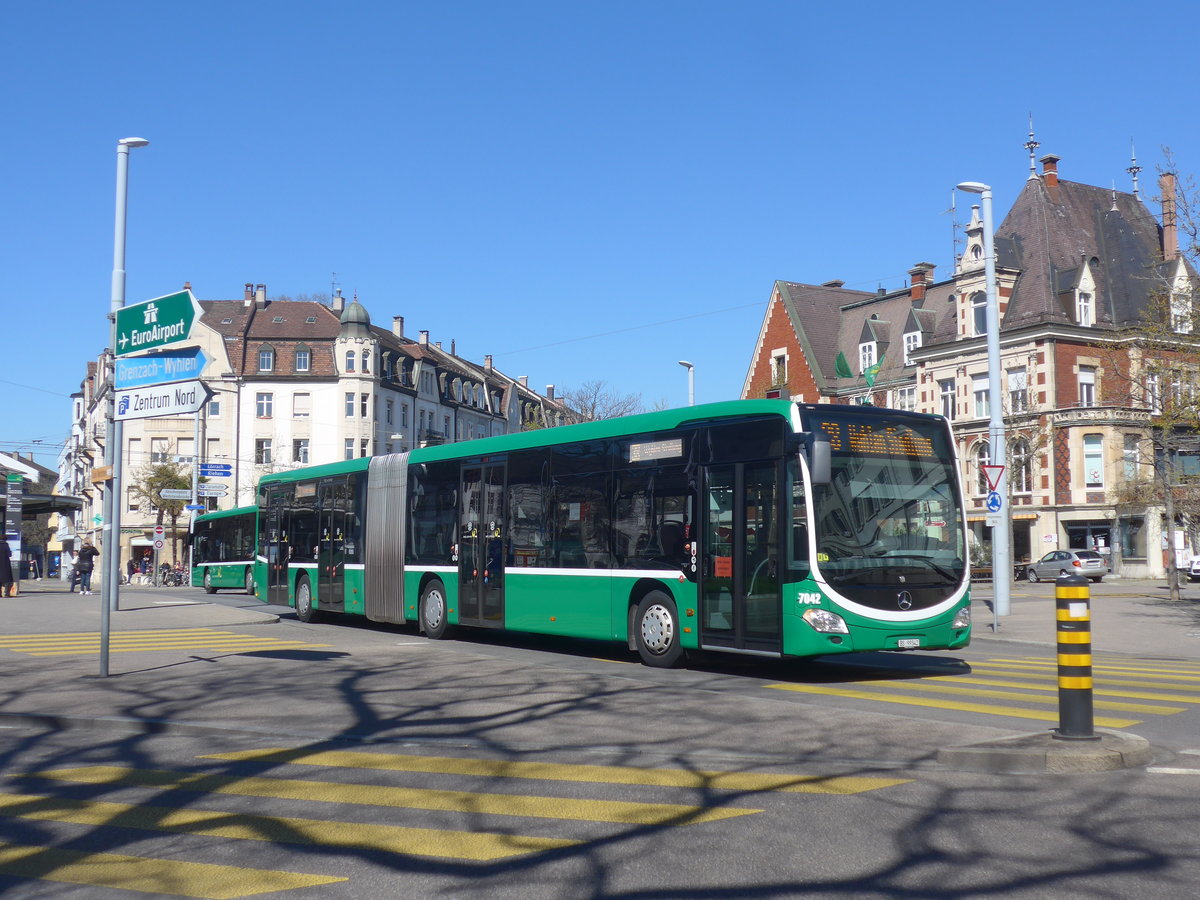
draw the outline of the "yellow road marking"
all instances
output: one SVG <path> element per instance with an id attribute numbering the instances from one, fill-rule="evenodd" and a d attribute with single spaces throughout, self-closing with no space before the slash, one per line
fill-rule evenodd
<path id="1" fill-rule="evenodd" d="M 156 629 L 114 633 L 109 637 L 109 649 L 111 653 L 144 652 L 176 649 L 209 650 L 219 652 L 243 652 L 262 649 L 305 648 L 309 649 L 326 648 L 330 645 L 198 628 L 200 629 Z M 101 635 L 96 632 L 79 633 L 12 635 L 0 638 L 0 648 L 39 657 L 93 654 L 101 650 Z"/>
<path id="2" fill-rule="evenodd" d="M 1013 681 L 997 678 L 978 678 L 967 676 L 931 676 L 928 680 L 934 679 L 989 686 L 1017 688 L 1030 691 L 1056 691 L 1057 687 L 1053 680 L 1053 675 L 1049 678 L 1038 676 L 1038 683 L 1029 683 L 1022 681 Z M 1105 690 L 1094 690 L 1095 695 L 1100 696 L 1196 704 L 1200 704 L 1200 696 L 1192 696 L 1169 693 Z"/>
<path id="3" fill-rule="evenodd" d="M 965 687 L 956 687 L 954 683 L 965 680 L 942 676 L 945 680 L 938 683 L 929 683 L 925 680 L 885 681 L 856 682 L 855 684 L 901 690 L 914 690 L 931 692 L 950 693 L 966 696 L 986 697 L 1048 705 L 1057 703 L 1057 697 L 1044 697 L 1022 692 Z M 1187 707 L 1128 703 L 1116 701 L 1095 700 L 1093 707 L 1156 715 L 1169 715 L 1186 711 Z"/>
<path id="4" fill-rule="evenodd" d="M 1024 677 L 1042 680 L 1055 678 L 1057 673 L 1052 669 L 1034 672 L 1016 671 L 1000 666 L 973 666 L 973 671 L 1002 674 L 1012 677 Z M 1154 680 L 1122 679 L 1107 677 L 1099 677 L 1093 674 L 1093 683 L 1117 687 L 1143 687 L 1165 689 L 1171 689 L 1171 685 L 1165 685 Z M 1178 702 L 1200 702 L 1200 698 L 1187 695 L 1161 695 L 1157 696 L 1146 694 L 1145 699 L 1163 699 Z M 1129 693 L 1108 692 L 1113 696 L 1135 696 Z"/>
<path id="5" fill-rule="evenodd" d="M 766 685 L 770 688 L 804 693 L 936 708 L 1048 721 L 1059 721 L 1058 711 L 1024 709 L 1019 707 L 959 702 L 918 697 L 908 697 L 879 694 L 846 688 L 812 685 L 786 684 Z M 1140 720 L 1123 719 L 1110 717 L 1094 717 L 1094 725 L 1118 728 L 1139 724 Z"/>
<path id="6" fill-rule="evenodd" d="M 222 811 L 145 806 L 38 795 L 17 795 L 0 792 L 0 812 L 25 819 L 62 822 L 87 826 L 119 827 L 156 832 L 170 832 L 230 839 L 269 841 L 274 843 L 343 848 L 358 851 L 477 860 L 493 860 L 575 845 L 580 842 L 563 839 L 449 830 L 231 813 Z"/>
<path id="7" fill-rule="evenodd" d="M 1200 678 L 1200 669 L 1193 671 L 1129 665 L 1119 665 L 1108 663 L 1093 663 L 1093 670 L 1126 675 L 1146 675 L 1167 680 L 1194 681 Z M 993 659 L 984 664 L 1001 664 L 1033 669 L 1053 668 L 1056 664 L 1054 659 L 1042 660 L 1025 660 Z"/>
<path id="8" fill-rule="evenodd" d="M 60 638 L 64 639 L 85 637 L 98 639 L 100 632 L 70 632 L 36 633 L 20 635 L 11 635 L 0 637 L 0 647 L 12 642 L 19 642 L 29 639 L 43 638 L 48 639 Z M 192 634 L 203 635 L 216 633 L 208 628 L 195 628 L 191 629 L 145 629 L 134 631 L 114 632 L 111 637 L 116 637 L 120 635 L 175 635 Z"/>
<path id="9" fill-rule="evenodd" d="M 170 860 L 155 859 L 108 853 L 95 853 L 51 847 L 0 844 L 0 873 L 6 876 L 156 894 L 166 894 L 211 900 L 233 900 L 258 894 L 345 882 L 346 878 Z"/>
<path id="10" fill-rule="evenodd" d="M 850 794 L 908 783 L 909 779 L 861 776 L 820 776 L 669 769 L 645 769 L 629 767 L 586 765 L 565 765 L 535 762 L 417 756 L 346 751 L 312 751 L 304 749 L 270 748 L 206 755 L 200 758 L 234 761 L 268 762 L 363 769 L 525 779 L 739 791 L 769 791 Z"/>
<path id="11" fill-rule="evenodd" d="M 317 802 L 351 803 L 374 806 L 555 819 L 606 822 L 641 825 L 686 824 L 713 821 L 761 812 L 757 809 L 595 800 L 350 784 L 255 777 L 235 777 L 213 774 L 196 774 L 102 766 L 95 766 L 38 772 L 25 776 L 81 783 L 179 788 L 204 793 L 280 798 Z"/>

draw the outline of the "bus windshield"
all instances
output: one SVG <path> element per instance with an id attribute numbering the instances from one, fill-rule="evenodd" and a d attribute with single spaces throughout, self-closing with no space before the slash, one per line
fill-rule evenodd
<path id="1" fill-rule="evenodd" d="M 875 606 L 880 588 L 915 590 L 918 606 L 933 605 L 963 583 L 966 571 L 964 524 L 959 509 L 959 490 L 954 453 L 948 426 L 943 420 L 873 409 L 870 415 L 822 411 L 818 420 L 808 425 L 830 435 L 832 472 L 831 483 L 814 487 L 813 498 L 817 556 L 814 563 L 831 587 L 849 598 Z"/>

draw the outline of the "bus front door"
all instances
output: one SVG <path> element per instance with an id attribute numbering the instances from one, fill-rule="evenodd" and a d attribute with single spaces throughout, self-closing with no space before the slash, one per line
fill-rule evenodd
<path id="1" fill-rule="evenodd" d="M 267 504 L 263 534 L 263 553 L 267 562 L 267 590 L 266 603 L 288 606 L 290 546 L 288 538 L 289 510 L 293 494 L 290 486 L 272 486 L 268 489 Z"/>
<path id="2" fill-rule="evenodd" d="M 464 624 L 491 627 L 504 627 L 504 531 L 505 527 L 504 490 L 504 467 L 501 463 L 463 466 L 458 533 L 459 585 L 459 621 Z"/>
<path id="3" fill-rule="evenodd" d="M 715 465 L 707 467 L 705 476 L 701 636 L 701 645 L 775 655 L 781 650 L 780 536 L 778 466 L 777 462 Z"/>

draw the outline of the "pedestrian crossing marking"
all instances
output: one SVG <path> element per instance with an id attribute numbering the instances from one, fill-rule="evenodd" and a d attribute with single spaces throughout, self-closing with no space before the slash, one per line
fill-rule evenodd
<path id="1" fill-rule="evenodd" d="M 972 670 L 978 672 L 1004 674 L 1010 677 L 1020 677 L 1043 680 L 1056 678 L 1056 669 L 1052 666 L 1036 672 L 1017 671 L 1001 666 L 989 666 L 985 664 L 972 664 Z M 1119 679 L 1108 677 L 1098 677 L 1093 675 L 1093 684 L 1117 687 L 1155 687 L 1167 690 L 1175 690 L 1174 686 L 1150 680 L 1134 679 Z M 1175 693 L 1146 696 L 1142 699 L 1172 700 L 1191 703 L 1200 702 L 1200 697 Z M 1133 694 L 1123 694 L 1128 697 Z"/>
<path id="2" fill-rule="evenodd" d="M 54 847 L 0 843 L 0 875 L 54 882 L 162 895 L 166 886 L 172 895 L 213 900 L 229 900 L 261 894 L 345 882 L 346 878 L 173 860 L 148 858 L 112 853 L 97 853 Z"/>
<path id="3" fill-rule="evenodd" d="M 986 686 L 1019 688 L 1030 691 L 1057 692 L 1057 685 L 1053 679 L 1038 676 L 1041 683 L 1029 683 L 1022 681 L 1013 681 L 997 678 L 978 678 L 967 676 L 934 676 L 925 680 L 944 680 L 948 682 Z M 1200 695 L 1187 695 L 1175 693 L 1164 693 L 1133 691 L 1122 691 L 1093 689 L 1094 697 L 1119 697 L 1130 699 L 1161 701 L 1200 705 Z M 981 667 L 973 667 L 978 672 Z"/>
<path id="4" fill-rule="evenodd" d="M 939 693 L 950 693 L 965 696 L 987 697 L 1040 704 L 1057 704 L 1057 697 L 1039 696 L 1033 693 L 1001 690 L 985 690 L 981 688 L 960 687 L 951 683 L 931 683 L 934 679 L 924 679 L 920 681 L 913 680 L 897 681 L 864 681 L 856 684 L 889 689 L 910 690 Z M 1093 700 L 1094 708 L 1125 711 L 1153 715 L 1170 715 L 1186 711 L 1187 707 L 1140 704 L 1115 701 Z M 1027 691 L 1056 690 L 1049 687 L 1029 686 Z M 959 683 L 970 683 L 970 679 L 953 679 Z M 939 679 L 948 679 L 952 676 L 938 676 Z"/>
<path id="5" fill-rule="evenodd" d="M 1093 672 L 1108 672 L 1114 675 L 1143 675 L 1167 681 L 1175 681 L 1196 682 L 1200 675 L 1200 669 L 1193 671 L 1126 665 L 1116 665 L 1109 663 L 1092 663 Z M 1038 672 L 1056 668 L 1056 661 L 1052 659 L 1046 660 L 1022 660 L 994 659 L 984 663 L 999 666 L 1008 666 L 1023 670 Z"/>
<path id="6" fill-rule="evenodd" d="M 842 688 L 824 685 L 790 684 L 773 684 L 765 687 L 795 692 L 924 707 L 929 707 L 1045 721 L 1058 721 L 1059 717 L 1057 710 L 1041 710 L 995 704 L 972 703 L 917 697 L 900 696 L 848 688 Z M 1139 724 L 1140 720 L 1095 716 L 1094 723 L 1099 726 L 1119 728 Z"/>
<path id="7" fill-rule="evenodd" d="M 238 777 L 205 773 L 188 773 L 106 766 L 91 766 L 31 773 L 28 777 L 92 784 L 182 789 L 204 793 L 297 800 L 312 802 L 349 803 L 371 806 L 639 825 L 695 824 L 763 812 L 759 809 L 598 800 L 368 785 L 257 777 Z"/>
<path id="8" fill-rule="evenodd" d="M 268 649 L 309 649 L 328 648 L 329 644 L 320 644 L 256 635 L 247 635 L 208 628 L 188 629 L 153 629 L 110 633 L 109 639 L 109 653 L 147 652 L 180 649 L 219 652 L 244 652 Z M 0 650 L 7 650 L 37 657 L 47 657 L 77 655 L 93 655 L 100 652 L 102 635 L 98 632 L 12 635 L 0 637 Z"/>
<path id="9" fill-rule="evenodd" d="M 615 766 L 565 765 L 548 763 L 342 751 L 276 748 L 203 755 L 203 759 L 281 763 L 315 766 L 491 777 L 753 792 L 769 791 L 832 794 L 853 794 L 907 783 L 911 779 L 864 776 L 827 776 L 641 768 Z"/>
<path id="10" fill-rule="evenodd" d="M 23 795 L 0 792 L 0 813 L 29 820 L 61 822 L 86 826 L 105 826 L 241 840 L 251 840 L 417 856 L 488 861 L 577 845 L 579 841 L 488 832 L 475 832 L 236 813 L 222 811 L 129 804 L 31 794 Z"/>

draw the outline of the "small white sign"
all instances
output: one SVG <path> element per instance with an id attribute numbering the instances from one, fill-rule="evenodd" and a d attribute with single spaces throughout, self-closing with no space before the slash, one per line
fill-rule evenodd
<path id="1" fill-rule="evenodd" d="M 116 406 L 115 418 L 119 420 L 197 413 L 213 395 L 203 382 L 196 380 L 181 383 L 136 388 L 115 392 Z"/>
<path id="2" fill-rule="evenodd" d="M 154 541 L 154 547 L 157 551 L 163 549 L 164 545 L 164 540 L 158 539 Z"/>
<path id="3" fill-rule="evenodd" d="M 191 489 L 174 489 L 166 488 L 159 491 L 160 496 L 165 500 L 187 500 L 191 499 Z"/>

